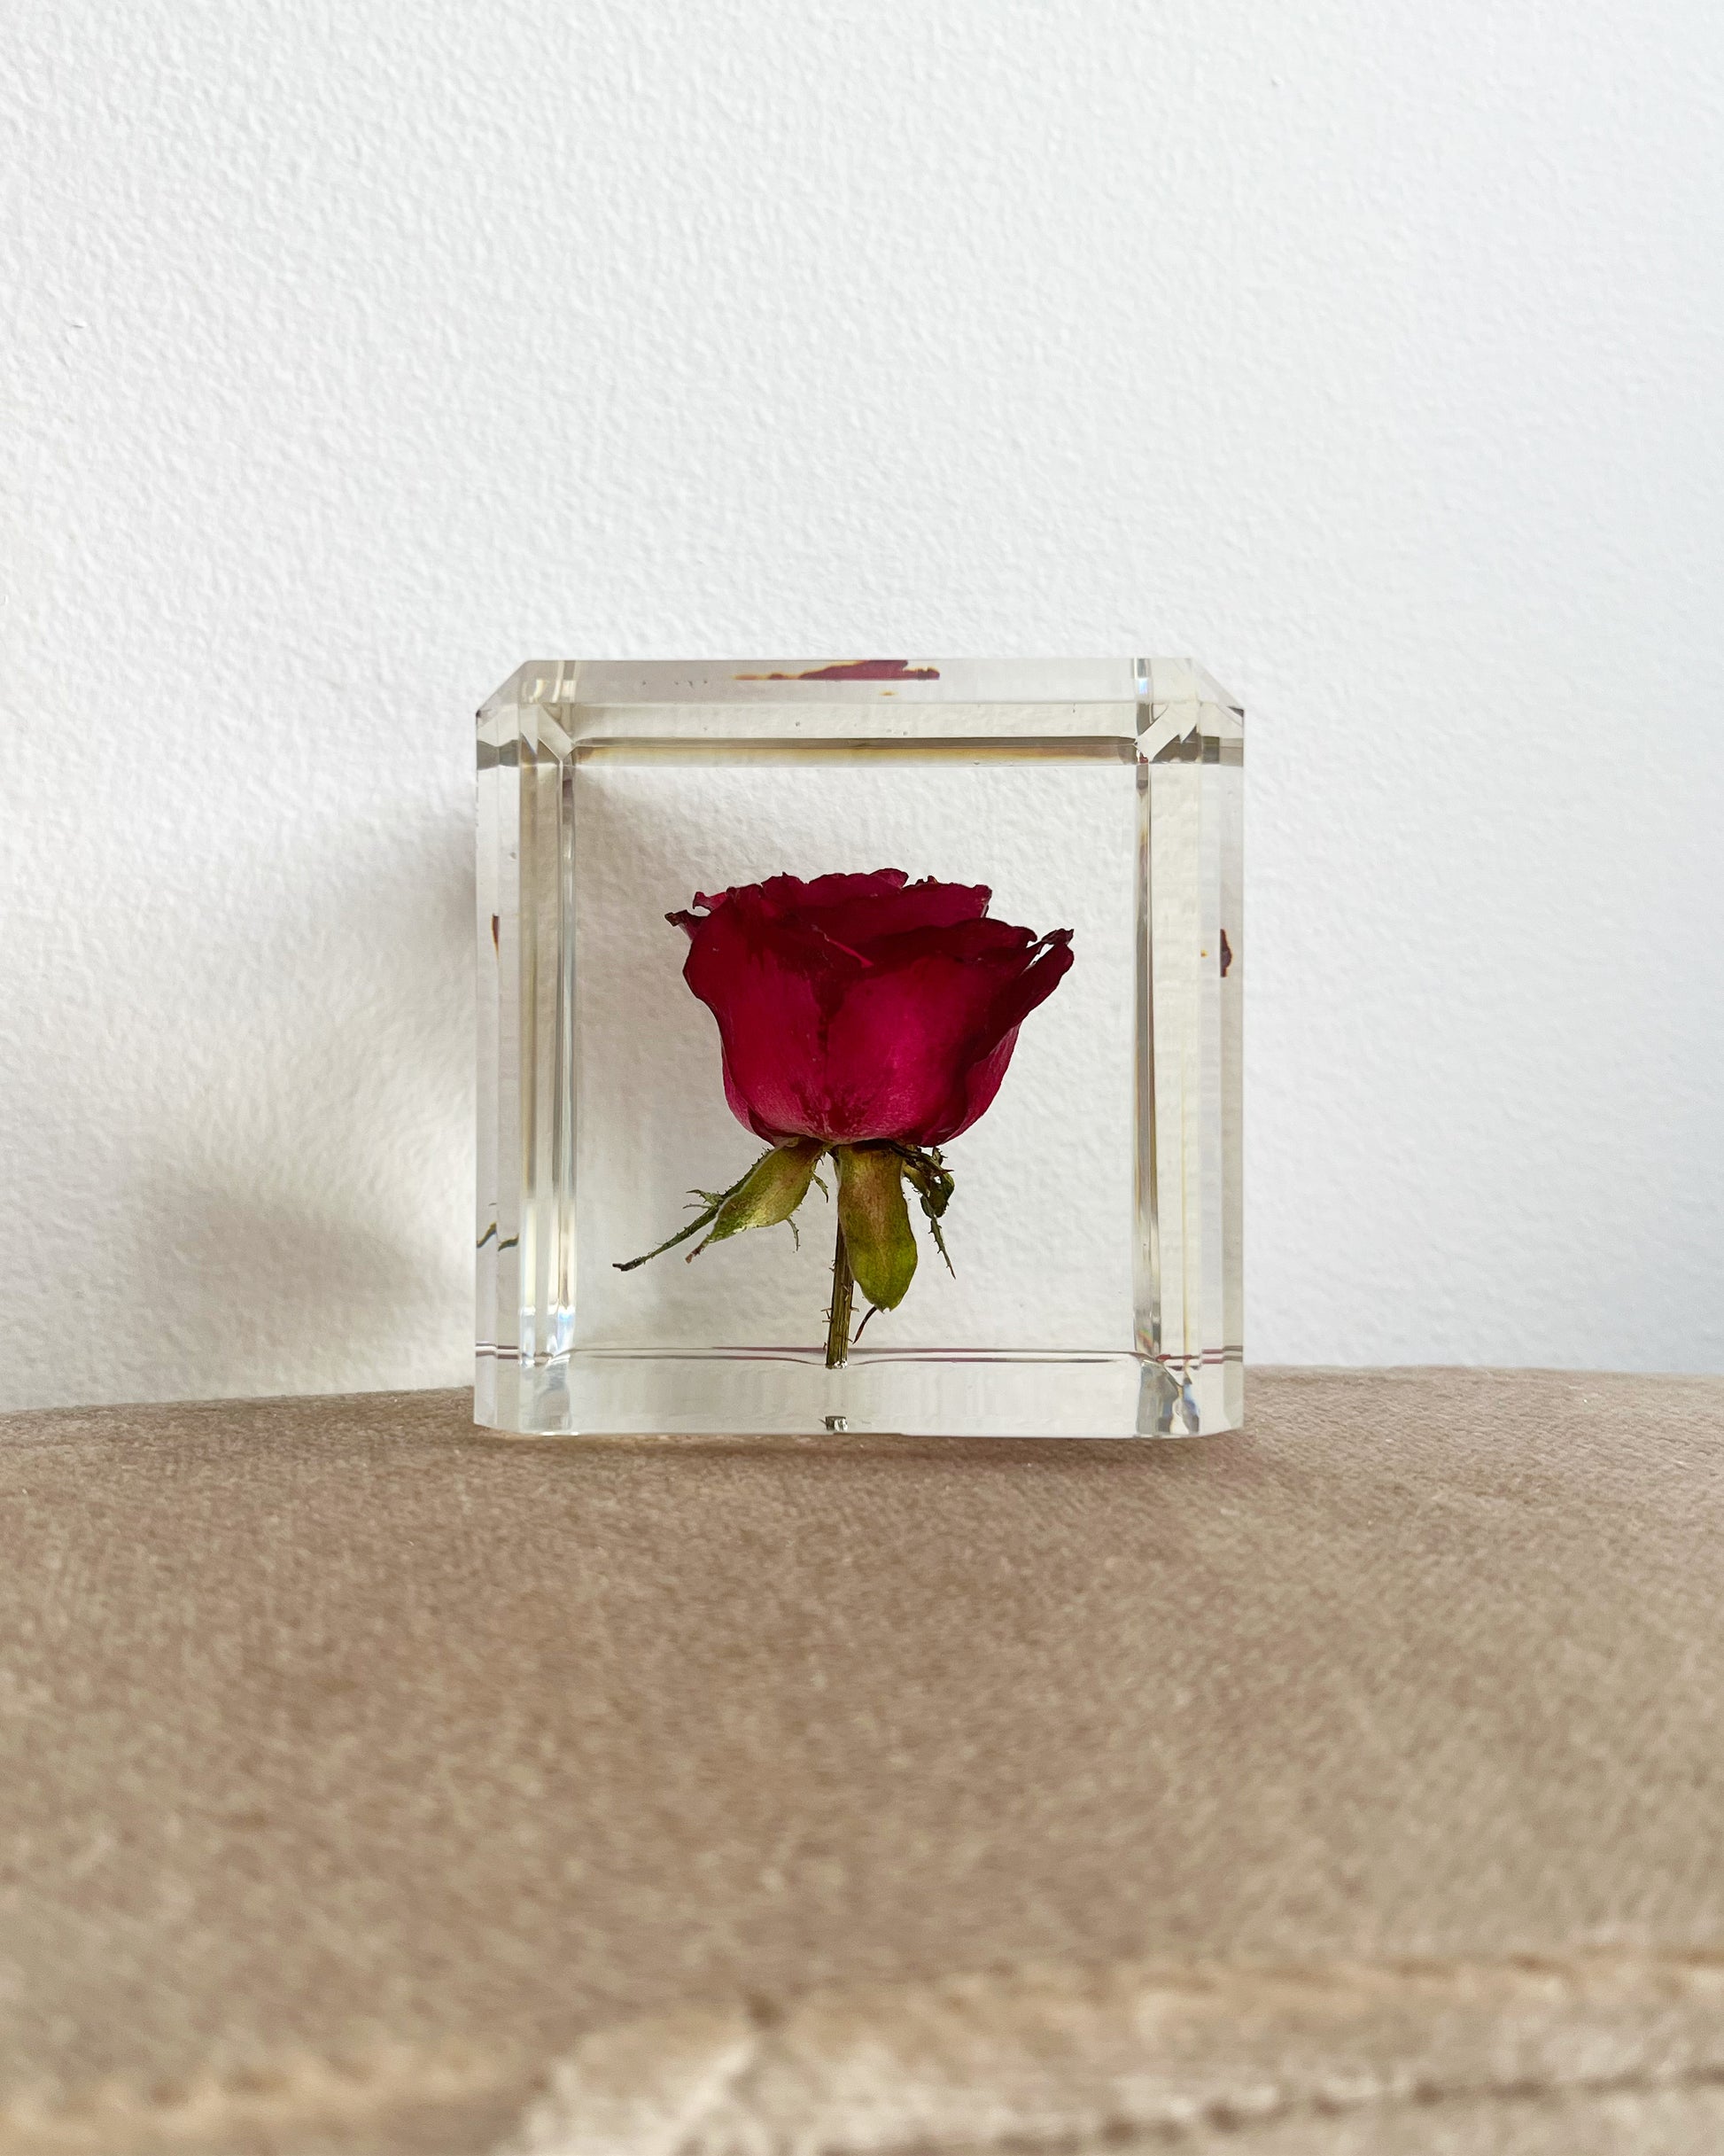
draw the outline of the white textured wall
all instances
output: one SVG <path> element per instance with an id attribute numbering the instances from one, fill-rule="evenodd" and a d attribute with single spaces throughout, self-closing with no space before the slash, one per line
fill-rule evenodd
<path id="1" fill-rule="evenodd" d="M 1194 650 L 1250 705 L 1249 1343 L 1257 1358 L 1724 1366 L 1724 628 L 1722 16 L 1707 0 L 1449 0 L 1428 9 L 1276 0 L 940 0 L 211 4 L 167 0 L 25 0 L 4 22 L 4 510 L 0 1401 L 27 1403 L 458 1382 L 468 1368 L 470 710 L 524 655 Z"/>

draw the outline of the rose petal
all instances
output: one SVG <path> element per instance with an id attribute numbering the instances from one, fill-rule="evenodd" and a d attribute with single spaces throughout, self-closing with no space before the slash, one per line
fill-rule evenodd
<path id="1" fill-rule="evenodd" d="M 744 888 L 758 893 L 773 908 L 799 914 L 859 899 L 888 898 L 909 882 L 905 871 L 888 868 L 870 873 L 835 873 L 805 881 L 786 874 L 770 877 L 758 885 Z"/>
<path id="2" fill-rule="evenodd" d="M 1032 930 L 992 919 L 968 919 L 941 926 L 930 926 L 875 938 L 866 944 L 866 953 L 872 968 L 905 965 L 921 956 L 938 954 L 961 960 L 987 959 L 1028 952 L 1037 940 Z"/>
<path id="3" fill-rule="evenodd" d="M 889 1137 L 928 1144 L 962 1112 L 965 1101 L 964 1075 L 973 1062 L 993 1048 L 1003 1029 L 991 1024 L 991 1011 L 1004 984 L 992 966 L 931 954 L 903 966 L 863 975 L 845 992 L 827 1029 L 829 1102 L 835 1133 L 852 1141 Z"/>
<path id="4" fill-rule="evenodd" d="M 871 954 L 880 939 L 922 930 L 941 930 L 981 919 L 992 895 L 988 886 L 962 886 L 925 879 L 882 898 L 849 901 L 816 915 L 822 928 L 836 940 Z"/>
<path id="5" fill-rule="evenodd" d="M 866 975 L 850 987 L 828 1030 L 828 1071 L 847 1074 L 850 1089 L 834 1099 L 850 1137 L 895 1138 L 924 1145 L 943 1144 L 969 1127 L 991 1103 L 1003 1079 L 1022 1019 L 1052 992 L 1072 963 L 1069 930 L 1044 938 L 1039 953 L 1026 969 L 1017 950 L 986 958 L 956 959 L 940 953 L 919 958 L 907 967 Z"/>
<path id="6" fill-rule="evenodd" d="M 726 1096 L 734 1113 L 760 1136 L 771 1139 L 819 1135 L 826 1061 L 822 1047 L 824 1020 L 815 972 L 784 961 L 782 955 L 750 932 L 747 907 L 730 906 L 698 926 L 682 970 L 689 987 L 712 1011 L 718 1024 L 723 1048 Z"/>
<path id="7" fill-rule="evenodd" d="M 991 1050 L 969 1066 L 964 1075 L 964 1102 L 957 1120 L 942 1126 L 922 1142 L 940 1145 L 960 1134 L 980 1117 L 995 1098 L 1014 1051 L 1021 1020 L 1050 995 L 1072 964 L 1071 931 L 1060 930 L 1044 939 L 1044 953 L 1005 989 L 991 1016 L 992 1024 L 1009 1018 L 1009 1025 Z"/>

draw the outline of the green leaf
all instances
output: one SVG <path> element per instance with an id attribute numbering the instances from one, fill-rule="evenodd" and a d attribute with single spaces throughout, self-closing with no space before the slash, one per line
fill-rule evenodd
<path id="1" fill-rule="evenodd" d="M 903 1161 L 890 1146 L 836 1147 L 839 1220 L 855 1281 L 875 1308 L 895 1309 L 907 1290 L 916 1269 L 917 1255 L 903 1189 Z"/>
<path id="2" fill-rule="evenodd" d="M 774 1226 L 788 1220 L 807 1194 L 817 1164 L 827 1148 L 820 1140 L 810 1139 L 775 1148 L 765 1155 L 718 1206 L 709 1234 L 690 1256 L 690 1259 L 712 1242 L 756 1227 Z"/>

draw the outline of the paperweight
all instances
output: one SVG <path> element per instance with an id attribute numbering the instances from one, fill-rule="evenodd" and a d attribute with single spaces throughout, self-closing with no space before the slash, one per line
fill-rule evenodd
<path id="1" fill-rule="evenodd" d="M 476 1420 L 517 1434 L 838 1433 L 1104 1436 L 1193 1435 L 1237 1426 L 1242 1414 L 1241 1089 L 1241 709 L 1191 660 L 541 661 L 523 665 L 478 712 L 479 1114 Z"/>

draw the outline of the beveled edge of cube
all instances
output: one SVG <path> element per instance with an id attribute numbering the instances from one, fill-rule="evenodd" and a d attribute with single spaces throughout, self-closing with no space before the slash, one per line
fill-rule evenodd
<path id="1" fill-rule="evenodd" d="M 870 705 L 891 700 L 905 704 L 1153 704 L 1211 702 L 1238 716 L 1240 708 L 1200 665 L 1189 658 L 1069 658 L 669 660 L 532 660 L 521 665 L 479 708 L 481 724 L 505 708 L 578 703 L 615 706 L 803 702 Z"/>
<path id="2" fill-rule="evenodd" d="M 1157 659 L 1146 661 L 1147 693 L 1138 704 L 1138 755 L 1145 762 L 1202 760 L 1237 763 L 1243 761 L 1244 708 L 1203 666 L 1190 659 Z"/>

